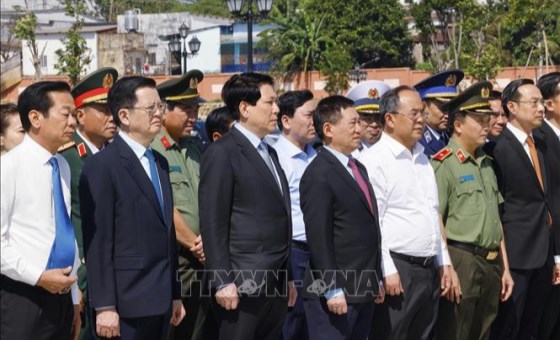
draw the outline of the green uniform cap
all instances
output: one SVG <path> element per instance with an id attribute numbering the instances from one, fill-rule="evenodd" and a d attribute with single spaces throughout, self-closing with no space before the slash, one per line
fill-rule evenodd
<path id="1" fill-rule="evenodd" d="M 173 102 L 188 105 L 197 105 L 205 101 L 200 98 L 197 88 L 198 84 L 204 79 L 203 73 L 199 70 L 192 70 L 180 77 L 166 81 L 159 85 L 157 87 L 161 100 L 168 102 Z"/>
<path id="2" fill-rule="evenodd" d="M 70 91 L 74 99 L 75 108 L 79 108 L 85 104 L 94 103 L 107 104 L 107 96 L 110 89 L 118 77 L 118 71 L 111 67 L 104 67 L 106 68 L 101 68 L 93 72 L 87 76 Z"/>

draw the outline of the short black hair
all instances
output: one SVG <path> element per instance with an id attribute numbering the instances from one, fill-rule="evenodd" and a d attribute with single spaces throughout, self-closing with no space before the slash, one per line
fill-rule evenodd
<path id="1" fill-rule="evenodd" d="M 336 124 L 342 117 L 342 111 L 354 105 L 354 101 L 343 96 L 337 95 L 333 95 L 325 98 L 319 101 L 313 115 L 313 120 L 315 129 L 320 139 L 324 140 L 323 126 L 326 123 Z"/>
<path id="2" fill-rule="evenodd" d="M 313 95 L 312 92 L 306 89 L 307 90 L 289 91 L 281 95 L 278 100 L 279 113 L 278 116 L 278 125 L 281 132 L 283 128 L 281 120 L 283 116 L 287 116 L 291 118 L 294 116 L 296 110 L 307 102 L 313 99 Z"/>
<path id="3" fill-rule="evenodd" d="M 404 91 L 408 91 L 417 92 L 415 88 L 407 85 L 402 85 L 390 90 L 383 94 L 380 100 L 380 121 L 383 126 L 385 125 L 385 120 L 384 118 L 386 113 L 392 113 L 397 112 L 400 105 L 400 93 Z"/>
<path id="4" fill-rule="evenodd" d="M 138 89 L 146 87 L 151 88 L 156 88 L 156 82 L 150 78 L 139 76 L 132 76 L 128 77 L 124 77 L 118 80 L 109 91 L 107 101 L 115 122 L 117 126 L 122 125 L 117 113 L 123 108 L 131 108 L 135 106 L 137 102 L 137 98 L 135 93 Z"/>
<path id="5" fill-rule="evenodd" d="M 508 102 L 515 101 L 519 100 L 520 95 L 518 90 L 521 86 L 526 85 L 534 85 L 534 80 L 521 78 L 513 81 L 508 84 L 502 93 L 501 100 L 503 110 L 507 117 L 511 116 L 510 115 L 510 111 L 507 107 Z"/>
<path id="6" fill-rule="evenodd" d="M 222 89 L 222 99 L 233 114 L 235 119 L 239 120 L 239 105 L 243 100 L 253 106 L 254 106 L 261 97 L 260 87 L 266 84 L 274 86 L 274 81 L 269 75 L 258 73 L 242 73 L 233 75 L 224 85 Z"/>
<path id="7" fill-rule="evenodd" d="M 0 104 L 0 131 L 1 135 L 4 135 L 7 127 L 8 127 L 8 118 L 14 115 L 19 115 L 19 113 L 17 109 L 17 105 L 13 103 L 3 103 L 5 104 Z"/>
<path id="8" fill-rule="evenodd" d="M 70 93 L 70 86 L 68 83 L 61 81 L 42 81 L 29 85 L 18 97 L 17 111 L 19 112 L 23 129 L 27 132 L 31 129 L 31 123 L 29 119 L 29 112 L 33 110 L 40 112 L 44 117 L 48 117 L 48 113 L 54 104 L 54 103 L 49 95 L 50 92 L 66 92 Z"/>
<path id="9" fill-rule="evenodd" d="M 227 106 L 223 106 L 212 111 L 210 113 L 207 117 L 205 122 L 205 126 L 208 137 L 212 143 L 212 137 L 213 133 L 217 132 L 223 135 L 228 132 L 229 132 L 231 123 L 235 120 L 232 113 Z"/>
<path id="10" fill-rule="evenodd" d="M 537 86 L 541 92 L 544 99 L 551 99 L 559 94 L 560 94 L 560 72 L 554 72 L 543 75 L 539 78 L 537 82 Z"/>

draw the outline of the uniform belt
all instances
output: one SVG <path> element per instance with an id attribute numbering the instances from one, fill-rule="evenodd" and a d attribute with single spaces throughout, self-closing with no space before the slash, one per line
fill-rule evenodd
<path id="1" fill-rule="evenodd" d="M 420 265 L 426 267 L 430 266 L 434 263 L 435 257 L 435 256 L 422 257 L 414 256 L 398 253 L 391 251 L 390 253 L 392 257 L 398 259 L 406 261 L 412 264 L 415 264 Z"/>
<path id="2" fill-rule="evenodd" d="M 309 248 L 308 247 L 307 242 L 296 240 L 292 240 L 292 247 L 294 248 L 308 252 L 309 252 Z"/>
<path id="3" fill-rule="evenodd" d="M 448 245 L 467 251 L 475 255 L 480 256 L 489 261 L 493 261 L 498 257 L 499 253 L 499 249 L 490 250 L 470 244 L 452 240 L 447 240 Z"/>

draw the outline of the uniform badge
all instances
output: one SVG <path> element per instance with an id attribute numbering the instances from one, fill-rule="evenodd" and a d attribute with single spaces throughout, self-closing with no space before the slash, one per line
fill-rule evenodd
<path id="1" fill-rule="evenodd" d="M 190 89 L 196 89 L 198 84 L 198 79 L 195 77 L 193 77 L 190 81 L 189 85 Z"/>
<path id="2" fill-rule="evenodd" d="M 446 158 L 452 153 L 452 149 L 451 149 L 448 147 L 442 149 L 432 157 L 432 158 L 438 161 L 442 161 Z"/>
<path id="3" fill-rule="evenodd" d="M 103 88 L 108 89 L 110 89 L 113 85 L 113 78 L 112 74 L 108 73 L 104 76 L 103 81 Z"/>
<path id="4" fill-rule="evenodd" d="M 84 157 L 87 155 L 87 152 L 86 148 L 85 143 L 81 142 L 77 147 L 78 152 L 79 156 L 83 158 Z"/>
<path id="5" fill-rule="evenodd" d="M 466 157 L 462 151 L 463 150 L 458 150 L 454 153 L 462 164 L 466 159 Z"/>
<path id="6" fill-rule="evenodd" d="M 368 94 L 368 98 L 371 99 L 379 99 L 379 93 L 377 89 L 373 87 L 374 88 L 369 89 Z"/>
<path id="7" fill-rule="evenodd" d="M 456 85 L 457 79 L 457 78 L 455 74 L 451 74 L 446 80 L 445 82 L 445 86 L 447 87 L 451 87 Z"/>
<path id="8" fill-rule="evenodd" d="M 474 175 L 470 174 L 468 175 L 464 175 L 459 177 L 459 182 L 462 183 L 473 181 L 475 180 L 475 179 Z"/>
<path id="9" fill-rule="evenodd" d="M 164 136 L 160 139 L 162 144 L 166 149 L 169 149 L 171 147 L 171 143 L 169 141 L 166 137 L 167 136 Z"/>
<path id="10" fill-rule="evenodd" d="M 60 153 L 65 151 L 69 149 L 75 145 L 75 141 L 71 141 L 59 147 L 57 151 L 58 152 Z"/>
<path id="11" fill-rule="evenodd" d="M 490 92 L 491 91 L 487 88 L 485 87 L 481 89 L 481 98 L 489 98 Z"/>
<path id="12" fill-rule="evenodd" d="M 430 133 L 427 129 L 424 133 L 424 138 L 428 144 L 429 143 L 432 141 L 432 138 Z"/>
<path id="13" fill-rule="evenodd" d="M 171 172 L 175 172 L 182 173 L 181 167 L 177 165 L 171 165 L 173 166 L 169 166 L 169 170 L 170 174 Z"/>

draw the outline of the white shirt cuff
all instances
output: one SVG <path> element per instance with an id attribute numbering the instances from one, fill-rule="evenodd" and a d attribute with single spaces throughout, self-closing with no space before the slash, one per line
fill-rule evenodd
<path id="1" fill-rule="evenodd" d="M 328 300 L 333 299 L 331 298 L 337 297 L 344 294 L 343 290 L 341 288 L 337 288 L 337 289 L 330 290 L 324 293 L 325 298 Z"/>

